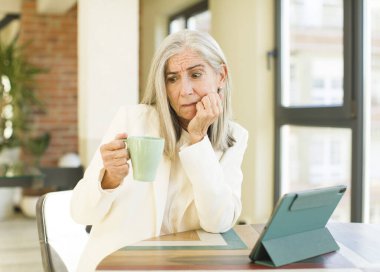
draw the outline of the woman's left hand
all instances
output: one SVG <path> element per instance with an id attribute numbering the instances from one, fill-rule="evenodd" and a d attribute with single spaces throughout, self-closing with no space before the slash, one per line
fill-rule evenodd
<path id="1" fill-rule="evenodd" d="M 206 95 L 196 104 L 196 108 L 197 112 L 193 119 L 188 124 L 187 130 L 190 135 L 191 141 L 191 145 L 200 141 L 206 136 L 209 126 L 216 121 L 223 111 L 222 101 L 223 95 L 220 93 L 213 92 Z"/>

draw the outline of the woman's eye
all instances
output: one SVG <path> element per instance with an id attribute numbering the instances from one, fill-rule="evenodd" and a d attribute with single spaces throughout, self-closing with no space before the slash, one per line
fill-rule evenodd
<path id="1" fill-rule="evenodd" d="M 167 82 L 170 83 L 175 83 L 177 78 L 175 77 L 169 77 L 168 79 L 167 77 Z"/>
<path id="2" fill-rule="evenodd" d="M 201 77 L 202 74 L 200 73 L 193 73 L 192 76 L 193 78 L 197 78 Z"/>

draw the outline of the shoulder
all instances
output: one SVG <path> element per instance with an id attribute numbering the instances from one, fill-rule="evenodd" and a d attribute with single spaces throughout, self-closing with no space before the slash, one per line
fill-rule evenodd
<path id="1" fill-rule="evenodd" d="M 159 135 L 159 119 L 156 108 L 152 106 L 144 104 L 139 104 L 135 105 L 129 105 L 124 108 L 124 115 L 125 113 L 124 122 L 126 131 L 128 131 L 129 135 Z"/>
<path id="2" fill-rule="evenodd" d="M 234 140 L 240 141 L 238 140 L 243 139 L 247 140 L 248 138 L 249 133 L 248 132 L 244 127 L 237 123 L 233 121 L 230 121 L 229 124 L 230 130 L 232 134 L 232 136 L 236 139 Z"/>
<path id="3" fill-rule="evenodd" d="M 151 115 L 156 115 L 156 109 L 152 106 L 144 104 L 138 104 L 134 105 L 127 105 L 120 107 L 117 113 L 117 115 L 125 116 L 128 118 L 136 118 L 147 117 Z"/>
<path id="4" fill-rule="evenodd" d="M 155 108 L 152 106 L 144 104 L 138 104 L 134 105 L 128 105 L 121 108 L 123 109 L 124 107 L 124 111 L 128 114 L 136 115 L 143 114 L 149 114 L 155 111 Z"/>
<path id="5" fill-rule="evenodd" d="M 138 104 L 134 105 L 126 105 L 119 107 L 119 108 L 114 116 L 112 123 L 113 124 L 120 124 L 118 125 L 129 124 L 142 123 L 151 122 L 155 122 L 158 117 L 157 118 L 156 110 L 153 106 L 142 104 Z"/>

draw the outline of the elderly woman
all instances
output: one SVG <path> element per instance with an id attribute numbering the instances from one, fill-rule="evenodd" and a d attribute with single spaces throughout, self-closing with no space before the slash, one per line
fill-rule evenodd
<path id="1" fill-rule="evenodd" d="M 247 143 L 248 134 L 246 130 L 231 120 L 231 84 L 226 60 L 222 51 L 214 39 L 206 33 L 186 30 L 168 36 L 163 42 L 154 57 L 144 98 L 141 104 L 120 109 L 111 124 L 98 151 L 91 162 L 83 178 L 74 189 L 71 206 L 73 219 L 82 224 L 93 225 L 88 242 L 80 261 L 78 271 L 91 271 L 108 254 L 126 245 L 155 236 L 201 228 L 209 232 L 219 233 L 229 230 L 235 223 L 241 212 L 241 186 L 243 177 L 241 166 Z M 130 173 L 131 166 L 128 162 L 129 158 L 123 140 L 129 135 L 144 135 L 161 137 L 165 138 L 164 156 L 159 166 L 155 180 L 151 183 L 135 181 Z"/>

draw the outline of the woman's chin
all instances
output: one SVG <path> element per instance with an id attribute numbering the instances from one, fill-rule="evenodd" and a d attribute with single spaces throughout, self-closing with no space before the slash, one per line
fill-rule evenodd
<path id="1" fill-rule="evenodd" d="M 195 109 L 188 108 L 188 109 L 181 111 L 180 117 L 183 119 L 191 121 L 189 120 L 193 119 L 196 114 L 196 109 L 194 108 Z"/>
<path id="2" fill-rule="evenodd" d="M 195 113 L 189 113 L 185 114 L 181 114 L 180 118 L 182 122 L 187 123 L 188 123 L 195 117 Z"/>

